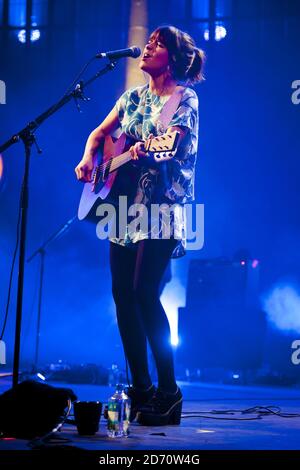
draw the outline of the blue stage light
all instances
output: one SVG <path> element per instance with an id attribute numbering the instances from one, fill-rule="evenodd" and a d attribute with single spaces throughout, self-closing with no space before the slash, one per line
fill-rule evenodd
<path id="1" fill-rule="evenodd" d="M 221 25 L 216 25 L 215 30 L 215 40 L 218 41 L 219 41 L 225 38 L 227 34 L 227 31 L 225 27 Z"/>
<path id="2" fill-rule="evenodd" d="M 265 310 L 271 323 L 276 326 L 279 330 L 289 332 L 293 331 L 294 332 L 300 333 L 300 317 L 299 313 L 300 309 L 300 294 L 299 287 L 283 283 L 275 285 L 271 291 L 266 295 L 264 296 L 263 303 Z"/>
<path id="3" fill-rule="evenodd" d="M 33 42 L 34 42 L 40 39 L 41 34 L 39 29 L 35 29 L 30 31 L 30 41 Z M 18 30 L 17 36 L 19 41 L 24 44 L 26 41 L 26 31 L 27 30 L 23 29 L 19 31 Z"/>
<path id="4" fill-rule="evenodd" d="M 34 30 L 32 30 L 31 33 L 30 40 L 33 42 L 39 40 L 41 35 L 40 30 L 36 29 Z"/>
<path id="5" fill-rule="evenodd" d="M 18 31 L 17 35 L 18 39 L 21 43 L 25 43 L 26 41 L 26 31 L 27 30 L 23 29 L 19 31 Z"/>
<path id="6" fill-rule="evenodd" d="M 226 37 L 227 33 L 226 27 L 220 24 L 216 24 L 215 27 L 214 40 L 216 41 L 220 41 Z M 209 41 L 209 29 L 205 29 L 204 33 L 203 33 L 205 41 Z"/>
<path id="7" fill-rule="evenodd" d="M 209 29 L 207 29 L 205 30 L 203 36 L 204 34 L 204 38 L 207 42 L 209 39 Z"/>

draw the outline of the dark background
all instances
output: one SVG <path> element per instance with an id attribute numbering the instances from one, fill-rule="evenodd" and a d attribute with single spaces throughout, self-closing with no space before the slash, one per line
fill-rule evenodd
<path id="1" fill-rule="evenodd" d="M 197 202 L 205 204 L 205 245 L 201 251 L 190 251 L 184 259 L 172 262 L 173 283 L 168 284 L 165 297 L 165 306 L 176 312 L 178 306 L 184 306 L 190 260 L 233 256 L 238 250 L 245 249 L 260 262 L 259 293 L 261 300 L 279 284 L 290 285 L 298 293 L 300 253 L 299 246 L 300 225 L 299 208 L 300 145 L 299 140 L 300 107 L 291 103 L 292 82 L 300 78 L 299 44 L 300 2 L 267 0 L 205 1 L 155 0 L 148 3 L 148 31 L 163 23 L 170 23 L 189 32 L 207 53 L 206 81 L 196 88 L 200 106 L 200 134 L 196 181 Z M 25 2 L 1 1 L 0 6 L 0 79 L 7 83 L 7 105 L 0 105 L 0 139 L 2 143 L 60 97 L 86 61 L 97 52 L 126 47 L 131 1 L 57 0 L 34 2 L 37 26 L 42 35 L 38 41 L 21 44 L 16 34 L 23 28 L 21 14 Z M 123 363 L 123 354 L 117 330 L 108 269 L 108 243 L 97 240 L 94 227 L 76 221 L 64 236 L 52 244 L 47 253 L 41 328 L 40 362 L 92 362 L 107 366 L 114 362 Z M 30 199 L 27 247 L 28 255 L 54 231 L 76 214 L 82 187 L 75 180 L 74 169 L 81 157 L 88 134 L 108 113 L 124 89 L 125 61 L 120 61 L 116 70 L 93 83 L 86 92 L 92 101 L 81 104 L 83 113 L 78 113 L 72 102 L 49 119 L 37 132 L 38 143 L 44 149 L 41 156 L 33 150 L 30 178 Z M 3 154 L 4 172 L 0 185 L 0 320 L 4 317 L 11 260 L 15 244 L 18 207 L 24 159 L 22 144 L 12 146 Z M 21 357 L 22 364 L 33 362 L 35 344 L 39 263 L 35 258 L 26 268 Z M 13 354 L 16 295 L 16 277 L 5 336 L 9 364 Z M 228 33 L 222 41 L 215 41 L 213 35 L 216 22 L 224 25 Z M 285 367 L 274 349 L 265 360 L 273 359 L 272 366 L 291 368 L 285 353 Z M 290 344 L 300 333 L 285 332 L 280 341 Z M 88 68 L 88 77 L 102 65 L 96 61 Z M 210 40 L 205 42 L 203 34 L 206 28 L 210 33 Z"/>

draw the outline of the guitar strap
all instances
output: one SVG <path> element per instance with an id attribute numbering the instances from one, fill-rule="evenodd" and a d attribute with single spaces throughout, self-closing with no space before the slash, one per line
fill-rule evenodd
<path id="1" fill-rule="evenodd" d="M 180 86 L 176 86 L 176 87 L 169 99 L 166 102 L 163 107 L 157 122 L 157 129 L 158 135 L 165 133 L 178 107 L 182 97 L 184 91 L 184 87 Z M 160 165 L 159 177 L 161 180 L 161 186 L 165 188 L 168 184 L 167 167 L 164 165 Z"/>
<path id="2" fill-rule="evenodd" d="M 177 86 L 170 97 L 164 105 L 163 107 L 157 123 L 157 127 L 159 134 L 165 132 L 175 113 L 182 98 L 184 90 L 184 86 Z"/>

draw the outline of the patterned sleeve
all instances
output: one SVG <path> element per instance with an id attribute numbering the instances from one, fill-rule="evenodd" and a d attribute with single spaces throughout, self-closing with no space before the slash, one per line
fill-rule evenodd
<path id="1" fill-rule="evenodd" d="M 168 127 L 178 126 L 179 127 L 187 127 L 191 132 L 195 132 L 197 124 L 198 116 L 198 99 L 197 95 L 193 90 L 189 88 L 184 91 L 182 99 Z"/>
<path id="2" fill-rule="evenodd" d="M 184 94 L 179 106 L 172 120 L 169 125 L 171 127 L 175 126 L 188 128 L 189 131 L 182 142 L 172 160 L 167 162 L 167 169 L 168 177 L 167 190 L 165 194 L 171 201 L 178 203 L 185 203 L 194 200 L 194 187 L 195 167 L 197 154 L 198 140 L 198 99 L 196 94 L 192 89 L 187 89 Z"/>

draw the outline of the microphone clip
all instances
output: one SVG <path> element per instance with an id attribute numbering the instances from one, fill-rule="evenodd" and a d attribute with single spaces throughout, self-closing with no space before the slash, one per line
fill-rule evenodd
<path id="1" fill-rule="evenodd" d="M 74 102 L 75 100 L 76 107 L 79 113 L 83 113 L 82 112 L 78 99 L 80 99 L 83 101 L 87 101 L 85 102 L 92 100 L 84 94 L 83 87 L 83 81 L 81 80 L 80 82 L 76 84 L 73 94 Z"/>

